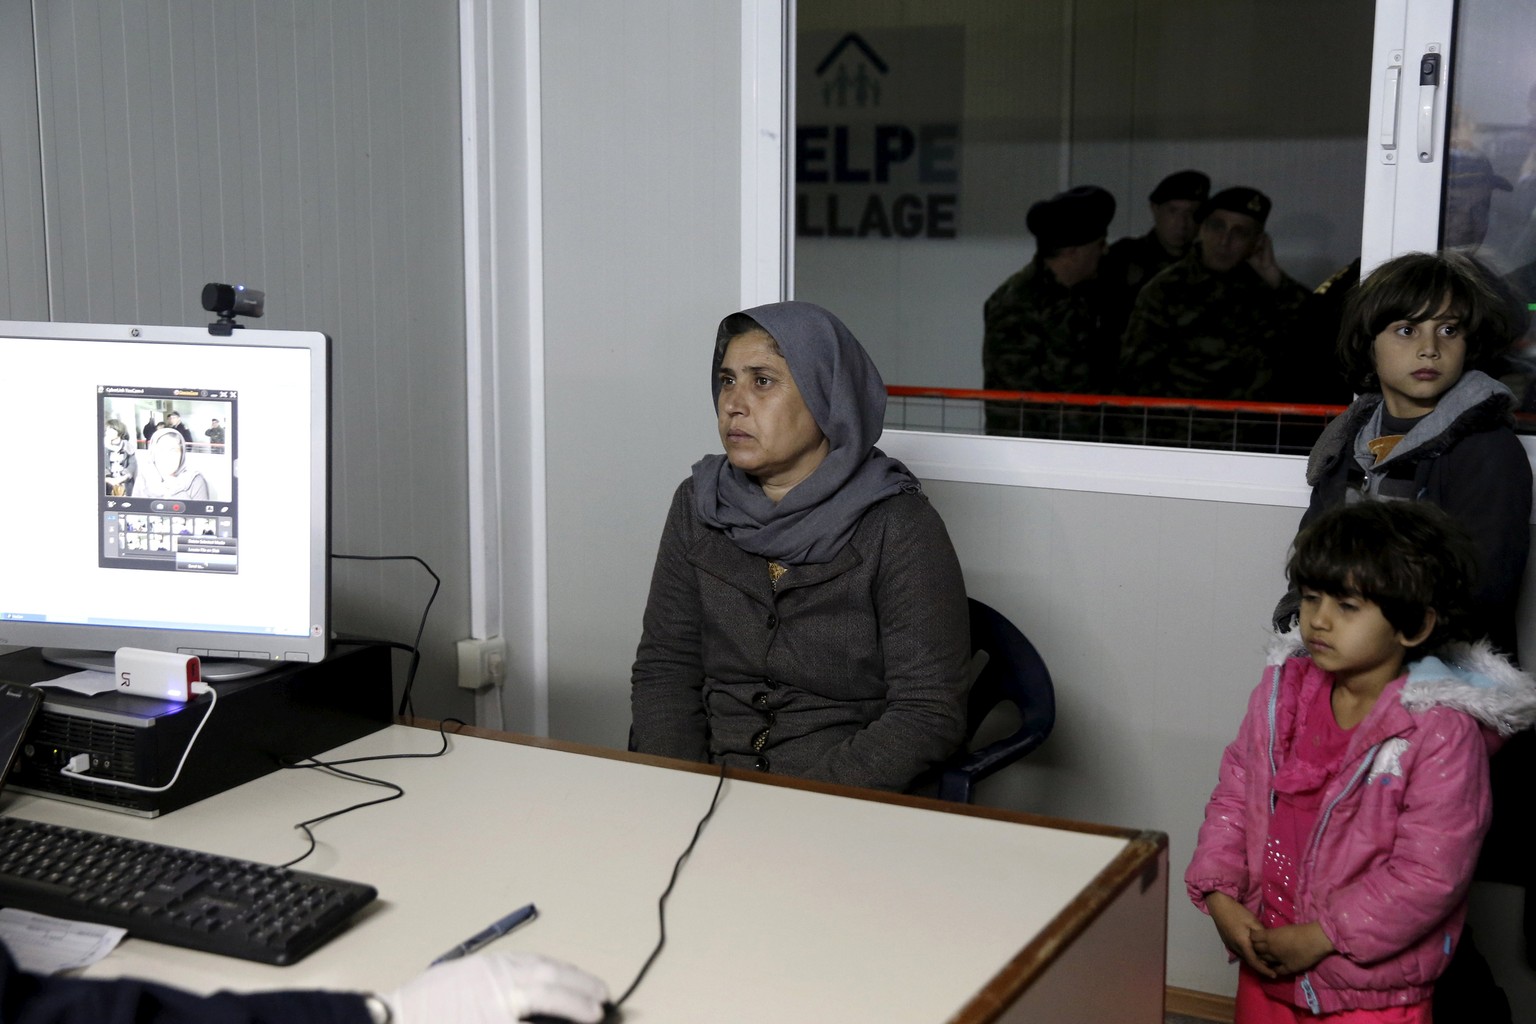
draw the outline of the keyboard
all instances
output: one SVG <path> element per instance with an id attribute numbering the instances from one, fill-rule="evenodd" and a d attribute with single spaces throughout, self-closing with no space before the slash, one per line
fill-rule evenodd
<path id="1" fill-rule="evenodd" d="M 68 919 L 122 927 L 133 937 L 276 965 L 293 964 L 334 937 L 357 912 L 377 898 L 377 889 L 368 885 L 164 845 L 15 818 L 0 818 L 0 905 Z"/>

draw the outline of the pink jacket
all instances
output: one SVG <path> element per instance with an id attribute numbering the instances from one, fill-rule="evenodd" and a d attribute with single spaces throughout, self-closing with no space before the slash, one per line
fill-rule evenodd
<path id="1" fill-rule="evenodd" d="M 1317 921 L 1338 951 L 1295 979 L 1294 1003 L 1318 1013 L 1409 1004 L 1428 998 L 1460 935 L 1475 861 L 1491 816 L 1487 757 L 1492 744 L 1536 721 L 1536 684 L 1485 645 L 1455 648 L 1452 668 L 1436 657 L 1413 663 L 1407 675 L 1390 683 L 1352 737 L 1341 774 L 1325 788 L 1318 824 L 1305 853 L 1296 895 L 1298 921 Z M 1185 879 L 1190 899 L 1205 913 L 1205 893 L 1221 891 L 1258 913 L 1263 856 L 1273 799 L 1271 780 L 1288 757 L 1298 714 L 1333 677 L 1306 658 L 1294 632 L 1278 641 L 1234 742 L 1227 747 Z"/>

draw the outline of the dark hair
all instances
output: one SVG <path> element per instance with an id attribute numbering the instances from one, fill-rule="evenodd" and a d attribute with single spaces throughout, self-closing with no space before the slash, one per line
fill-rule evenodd
<path id="1" fill-rule="evenodd" d="M 1465 370 L 1482 369 L 1505 351 L 1513 339 L 1524 333 L 1527 318 L 1506 284 L 1488 268 L 1463 252 L 1408 252 L 1382 264 L 1352 290 L 1345 304 L 1337 346 L 1341 369 L 1353 388 L 1373 391 L 1379 387 L 1374 378 L 1374 341 L 1392 323 L 1402 320 L 1418 324 L 1443 312 L 1459 321 L 1466 344 Z"/>
<path id="2" fill-rule="evenodd" d="M 1419 632 L 1429 609 L 1436 613 L 1436 625 L 1422 647 L 1427 652 L 1445 641 L 1471 637 L 1474 624 L 1468 621 L 1468 605 L 1477 570 L 1477 557 L 1470 536 L 1441 509 L 1429 503 L 1398 500 L 1362 500 L 1326 511 L 1297 535 L 1285 570 L 1293 590 L 1310 589 L 1337 597 L 1356 596 L 1375 602 L 1393 628 L 1409 637 Z"/>
<path id="3" fill-rule="evenodd" d="M 108 418 L 105 422 L 105 426 L 117 433 L 120 438 L 125 439 L 129 436 L 126 426 L 121 420 L 114 418 Z"/>
<path id="4" fill-rule="evenodd" d="M 716 360 L 717 365 L 723 357 L 724 351 L 730 340 L 749 333 L 760 332 L 767 336 L 773 353 L 783 356 L 777 341 L 770 332 L 745 312 L 737 312 L 726 317 L 721 323 L 717 338 Z"/>

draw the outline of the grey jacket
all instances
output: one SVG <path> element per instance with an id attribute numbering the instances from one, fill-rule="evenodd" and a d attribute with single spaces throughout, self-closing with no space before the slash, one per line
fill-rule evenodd
<path id="1" fill-rule="evenodd" d="M 693 485 L 687 480 L 676 491 L 661 540 L 632 678 L 633 742 L 643 752 L 869 787 L 901 789 L 926 767 L 952 753 L 964 736 L 969 654 L 968 614 L 962 573 L 941 519 L 922 494 L 899 494 L 870 507 L 842 551 L 829 563 L 793 567 L 772 587 L 765 559 L 745 553 L 720 531 L 701 523 L 693 513 Z"/>

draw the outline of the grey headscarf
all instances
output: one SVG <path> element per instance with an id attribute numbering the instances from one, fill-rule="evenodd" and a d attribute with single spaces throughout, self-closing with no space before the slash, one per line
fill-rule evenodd
<path id="1" fill-rule="evenodd" d="M 696 513 L 705 523 L 723 530 L 742 550 L 789 565 L 830 562 L 845 545 L 869 507 L 900 492 L 920 493 L 920 484 L 903 464 L 873 446 L 883 429 L 887 393 L 878 370 L 859 342 L 836 316 L 815 304 L 783 301 L 742 311 L 773 337 L 814 420 L 829 441 L 829 452 L 820 465 L 776 503 L 765 495 L 760 485 L 721 454 L 705 456 L 692 470 Z M 719 370 L 728 341 L 726 319 L 718 329 L 711 369 L 713 398 L 719 403 Z"/>

